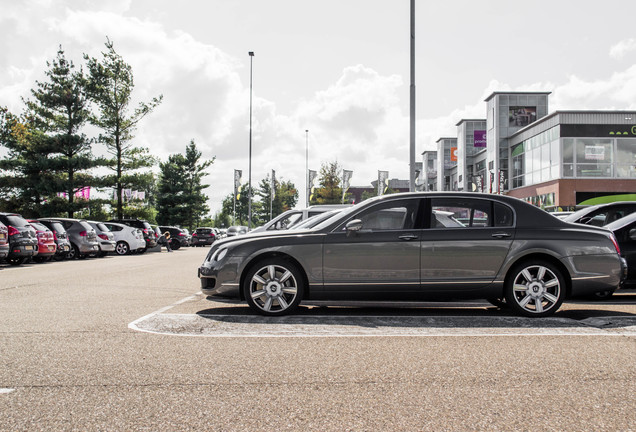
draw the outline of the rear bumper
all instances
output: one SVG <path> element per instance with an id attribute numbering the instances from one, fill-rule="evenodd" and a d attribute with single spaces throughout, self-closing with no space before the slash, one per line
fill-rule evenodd
<path id="1" fill-rule="evenodd" d="M 116 247 L 116 242 L 114 241 L 100 241 L 99 244 L 99 248 L 101 252 L 114 252 Z"/>
<path id="2" fill-rule="evenodd" d="M 38 254 L 38 247 L 36 243 L 36 245 L 30 244 L 16 244 L 18 245 L 12 244 L 14 245 L 10 245 L 8 253 L 7 258 L 14 258 L 29 257 L 34 256 Z"/>

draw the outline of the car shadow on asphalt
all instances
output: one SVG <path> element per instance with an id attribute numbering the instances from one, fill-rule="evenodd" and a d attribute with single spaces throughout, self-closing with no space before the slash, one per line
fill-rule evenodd
<path id="1" fill-rule="evenodd" d="M 627 312 L 589 308 L 582 308 L 571 310 L 561 310 L 551 317 L 545 318 L 533 318 L 519 317 L 507 309 L 489 306 L 485 303 L 453 307 L 446 303 L 438 307 L 427 302 L 425 306 L 411 307 L 375 306 L 300 306 L 293 314 L 280 317 L 270 317 L 258 315 L 246 305 L 227 306 L 222 304 L 196 312 L 199 317 L 219 322 L 236 323 L 292 323 L 334 325 L 348 325 L 365 326 L 365 319 L 370 327 L 378 326 L 378 319 L 382 326 L 399 327 L 423 327 L 518 328 L 560 328 L 578 326 L 593 327 L 606 329 L 636 326 L 636 314 Z"/>

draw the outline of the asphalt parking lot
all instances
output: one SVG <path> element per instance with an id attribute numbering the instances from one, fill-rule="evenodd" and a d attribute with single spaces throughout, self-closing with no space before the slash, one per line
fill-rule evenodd
<path id="1" fill-rule="evenodd" d="M 246 306 L 208 301 L 199 291 L 196 270 L 207 248 L 185 248 L 178 251 L 13 267 L 0 264 L 0 364 L 0 430 L 516 430 L 623 431 L 636 430 L 636 292 L 619 293 L 607 302 L 567 302 L 553 318 L 537 320 L 515 317 L 484 302 L 401 304 L 397 307 L 323 304 L 304 306 L 293 317 L 267 318 L 253 315 Z"/>

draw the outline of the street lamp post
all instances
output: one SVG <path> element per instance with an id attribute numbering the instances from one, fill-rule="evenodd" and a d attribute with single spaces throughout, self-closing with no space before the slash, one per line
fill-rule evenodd
<path id="1" fill-rule="evenodd" d="M 306 174 L 306 207 L 310 206 L 309 205 L 309 180 L 308 159 L 308 130 L 306 130 Z"/>
<path id="2" fill-rule="evenodd" d="M 253 62 L 254 52 L 250 51 L 248 53 L 250 57 L 250 98 L 249 121 L 249 151 L 248 184 L 248 231 L 251 230 L 252 214 L 251 205 L 252 207 L 252 198 L 251 177 L 252 155 L 252 66 Z"/>

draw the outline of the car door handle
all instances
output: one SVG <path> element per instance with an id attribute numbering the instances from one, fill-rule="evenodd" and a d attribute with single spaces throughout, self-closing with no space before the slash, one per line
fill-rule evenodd
<path id="1" fill-rule="evenodd" d="M 491 237 L 496 238 L 506 238 L 512 236 L 508 233 L 495 233 L 491 235 L 493 236 Z"/>
<path id="2" fill-rule="evenodd" d="M 400 236 L 399 235 L 399 239 L 407 241 L 414 240 L 418 238 L 419 237 L 413 234 L 405 234 Z"/>

